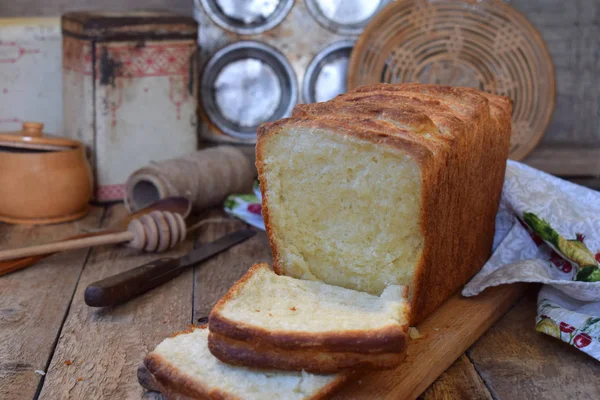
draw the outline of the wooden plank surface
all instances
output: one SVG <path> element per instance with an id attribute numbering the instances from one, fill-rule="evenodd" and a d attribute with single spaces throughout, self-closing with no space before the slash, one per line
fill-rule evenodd
<path id="1" fill-rule="evenodd" d="M 538 399 L 551 400 L 600 399 L 600 363 L 582 352 L 554 338 L 534 331 L 535 322 L 537 290 L 530 290 L 527 295 L 481 338 L 469 351 L 469 356 L 493 395 L 497 399 Z"/>
<path id="2" fill-rule="evenodd" d="M 0 277 L 0 399 L 33 398 L 38 388 L 42 376 L 34 370 L 45 371 L 66 314 L 80 274 L 88 253 L 87 248 L 52 256 L 31 267 Z M 59 225 L 32 227 L 34 226 L 0 224 L 0 248 L 9 248 L 48 242 L 62 239 L 81 232 L 83 229 L 97 228 L 103 213 L 103 209 L 95 207 L 87 217 L 77 222 Z"/>
<path id="3" fill-rule="evenodd" d="M 463 354 L 460 358 L 433 383 L 419 398 L 419 400 L 444 400 L 467 399 L 492 400 L 492 396 L 467 356 Z"/>
<path id="4" fill-rule="evenodd" d="M 583 145 L 600 145 L 600 45 L 598 39 L 600 35 L 600 25 L 597 18 L 600 13 L 600 3 L 596 0 L 513 0 L 508 3 L 524 14 L 539 31 L 546 42 L 555 67 L 557 95 L 553 118 L 542 140 L 542 144 Z"/>
<path id="5" fill-rule="evenodd" d="M 415 399 L 422 393 L 476 341 L 497 319 L 501 317 L 522 294 L 527 284 L 514 284 L 491 288 L 474 298 L 463 298 L 459 292 L 417 326 L 424 338 L 409 342 L 406 359 L 399 367 L 391 370 L 371 372 L 355 379 L 340 390 L 333 399 Z"/>
<path id="6" fill-rule="evenodd" d="M 141 398 L 145 393 L 136 380 L 136 368 L 145 355 L 166 337 L 183 328 L 191 322 L 193 285 L 191 268 L 175 279 L 153 290 L 122 305 L 100 309 L 90 308 L 84 303 L 83 294 L 87 285 L 98 280 L 138 266 L 160 257 L 151 253 L 141 253 L 137 250 L 116 246 L 95 248 L 84 269 L 61 334 L 40 395 L 40 399 L 97 399 L 101 398 L 122 399 Z M 121 204 L 108 208 L 105 224 L 109 224 L 123 217 L 126 212 Z M 193 239 L 189 238 L 170 252 L 161 253 L 161 256 L 180 256 L 192 249 Z"/>
<path id="7" fill-rule="evenodd" d="M 539 146 L 523 161 L 525 164 L 551 174 L 566 178 L 573 177 L 600 177 L 600 147 L 578 147 L 556 146 Z M 598 145 L 600 145 L 600 132 L 599 135 L 599 141 Z"/>
<path id="8" fill-rule="evenodd" d="M 201 266 L 195 267 L 194 286 L 194 323 L 206 323 L 210 311 L 214 305 L 247 270 L 255 263 L 264 262 L 272 263 L 271 252 L 266 234 L 261 231 L 254 237 L 205 262 Z M 220 223 L 211 223 L 204 227 L 199 235 L 198 242 L 202 243 L 209 242 L 230 232 L 248 226 L 240 221 L 229 218 Z M 218 218 L 213 214 L 212 218 Z"/>

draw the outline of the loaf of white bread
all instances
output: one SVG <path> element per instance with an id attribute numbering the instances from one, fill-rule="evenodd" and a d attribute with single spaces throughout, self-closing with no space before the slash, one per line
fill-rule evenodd
<path id="1" fill-rule="evenodd" d="M 364 86 L 325 103 L 296 106 L 292 117 L 260 126 L 257 144 L 257 165 L 263 198 L 263 214 L 274 257 L 275 274 L 265 265 L 255 265 L 217 304 L 210 315 L 210 332 L 195 330 L 165 341 L 146 357 L 145 364 L 157 386 L 168 398 L 315 399 L 327 394 L 348 375 L 313 375 L 303 372 L 256 370 L 256 367 L 323 372 L 346 371 L 350 368 L 389 368 L 401 362 L 408 324 L 415 325 L 449 297 L 479 270 L 489 256 L 493 238 L 495 216 L 501 192 L 510 139 L 512 103 L 508 99 L 465 88 L 417 84 L 379 85 Z"/>
<path id="2" fill-rule="evenodd" d="M 512 103 L 508 98 L 487 94 L 473 89 L 434 85 L 408 84 L 378 84 L 358 88 L 329 102 L 296 106 L 292 117 L 261 125 L 258 131 L 256 161 L 263 198 L 263 214 L 274 257 L 274 269 L 278 274 L 325 283 L 379 296 L 390 284 L 409 287 L 410 311 L 409 323 L 413 326 L 454 293 L 478 271 L 489 257 L 493 240 L 495 216 L 500 198 L 509 146 Z"/>

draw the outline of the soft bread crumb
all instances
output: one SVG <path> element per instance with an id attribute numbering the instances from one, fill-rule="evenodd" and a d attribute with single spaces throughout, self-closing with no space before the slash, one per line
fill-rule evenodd
<path id="1" fill-rule="evenodd" d="M 247 278 L 240 282 L 236 290 L 236 295 L 228 299 L 221 308 L 212 310 L 231 323 L 242 323 L 247 326 L 252 326 L 272 331 L 303 332 L 311 333 L 332 331 L 381 329 L 392 326 L 403 326 L 407 324 L 408 304 L 405 298 L 406 291 L 401 286 L 389 286 L 378 296 L 308 280 L 301 280 L 275 274 L 265 263 L 252 267 Z M 252 312 L 256 307 L 264 311 L 260 313 Z M 302 303 L 302 307 L 295 306 Z"/>
<path id="2" fill-rule="evenodd" d="M 425 338 L 427 336 L 420 334 L 420 333 L 416 327 L 409 327 L 408 330 L 409 338 L 410 336 L 411 340 L 417 340 Z"/>
<path id="3" fill-rule="evenodd" d="M 283 274 L 297 278 L 316 280 L 343 287 L 378 295 L 389 285 L 410 285 L 423 248 L 419 217 L 421 210 L 421 170 L 418 163 L 405 152 L 325 129 L 286 127 L 265 142 L 262 154 L 263 168 L 262 172 L 265 183 L 271 233 Z"/>

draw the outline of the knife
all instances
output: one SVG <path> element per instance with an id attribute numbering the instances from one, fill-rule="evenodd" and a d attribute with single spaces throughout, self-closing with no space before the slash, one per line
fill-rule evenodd
<path id="1" fill-rule="evenodd" d="M 149 290 L 174 278 L 182 273 L 185 268 L 206 260 L 227 249 L 254 236 L 256 231 L 249 229 L 242 229 L 219 238 L 215 241 L 203 245 L 180 258 L 162 258 L 91 284 L 86 289 L 84 295 L 85 304 L 92 307 L 102 307 L 111 306 L 125 302 Z"/>

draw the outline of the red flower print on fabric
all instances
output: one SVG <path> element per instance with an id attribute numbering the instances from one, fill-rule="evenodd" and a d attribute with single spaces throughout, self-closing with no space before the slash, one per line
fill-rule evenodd
<path id="1" fill-rule="evenodd" d="M 565 333 L 572 333 L 575 329 L 576 328 L 564 322 L 560 322 L 560 330 Z"/>

